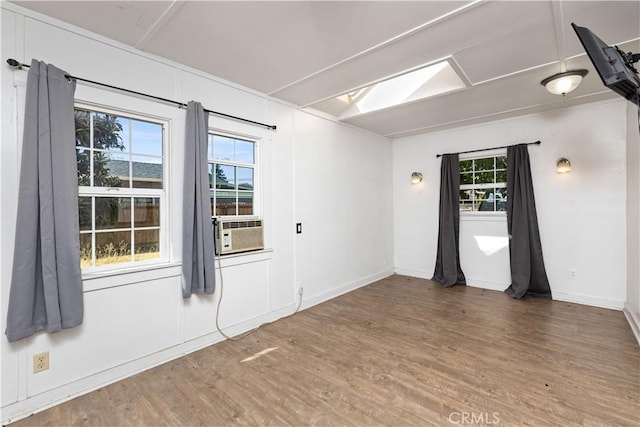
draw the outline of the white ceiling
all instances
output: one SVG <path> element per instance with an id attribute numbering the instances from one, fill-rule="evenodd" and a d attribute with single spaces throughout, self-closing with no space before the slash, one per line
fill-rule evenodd
<path id="1" fill-rule="evenodd" d="M 447 58 L 462 72 L 469 87 L 451 93 L 349 118 L 344 121 L 386 136 L 397 137 L 610 98 L 618 96 L 603 86 L 570 26 L 571 22 L 588 27 L 608 44 L 617 44 L 624 50 L 640 54 L 640 2 L 636 1 L 539 1 L 336 1 L 270 2 L 266 1 L 13 1 L 20 5 L 135 47 L 184 64 L 306 108 L 316 109 L 338 117 L 348 106 L 333 98 L 339 95 L 413 68 Z M 587 68 L 589 73 L 579 88 L 564 98 L 549 94 L 538 82 L 564 69 Z"/>

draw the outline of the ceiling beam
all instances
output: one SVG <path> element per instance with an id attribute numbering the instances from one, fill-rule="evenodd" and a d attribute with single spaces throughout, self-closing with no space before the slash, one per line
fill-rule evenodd
<path id="1" fill-rule="evenodd" d="M 166 9 L 162 14 L 139 40 L 135 43 L 134 47 L 143 51 L 148 41 L 154 37 L 157 32 L 161 30 L 176 12 L 185 4 L 186 0 L 174 0 Z"/>
<path id="2" fill-rule="evenodd" d="M 558 57 L 560 64 L 560 72 L 566 72 L 566 46 L 564 22 L 564 17 L 562 5 L 562 1 L 552 1 L 551 4 L 552 8 L 555 32 L 555 38 Z"/>

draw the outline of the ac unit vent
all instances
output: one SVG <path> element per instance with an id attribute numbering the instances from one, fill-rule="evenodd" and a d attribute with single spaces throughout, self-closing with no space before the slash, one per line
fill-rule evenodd
<path id="1" fill-rule="evenodd" d="M 225 221 L 221 220 L 222 228 L 225 229 L 235 229 L 240 228 L 261 227 L 262 225 L 262 220 L 242 221 Z"/>
<path id="2" fill-rule="evenodd" d="M 220 220 L 219 225 L 221 230 L 218 234 L 216 244 L 219 254 L 239 253 L 248 251 L 264 249 L 263 225 L 262 220 L 240 221 L 228 221 Z"/>

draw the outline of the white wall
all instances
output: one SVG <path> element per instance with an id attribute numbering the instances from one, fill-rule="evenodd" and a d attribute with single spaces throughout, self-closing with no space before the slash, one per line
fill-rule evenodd
<path id="1" fill-rule="evenodd" d="M 296 135 L 295 148 L 295 161 L 296 179 L 295 183 L 296 221 L 302 224 L 303 233 L 296 236 L 298 247 L 296 262 L 296 283 L 322 300 L 330 293 L 343 293 L 356 286 L 371 282 L 392 270 L 393 254 L 392 242 L 391 169 L 391 145 L 377 137 L 360 137 L 360 131 L 296 111 L 295 118 L 296 127 L 302 130 Z M 342 289 L 327 289 L 326 283 L 342 283 Z M 356 174 L 348 172 L 355 164 L 359 165 Z"/>
<path id="2" fill-rule="evenodd" d="M 554 299 L 620 309 L 626 300 L 626 167 L 625 162 L 626 140 L 626 101 L 619 99 L 428 134 L 395 140 L 393 144 L 394 198 L 394 248 L 396 272 L 430 279 L 435 265 L 438 217 L 440 160 L 435 154 L 531 142 L 541 140 L 541 145 L 532 145 L 529 149 L 544 259 Z M 488 236 L 506 242 L 506 218 L 485 217 L 461 218 L 460 244 L 461 264 L 469 285 L 502 290 L 510 284 L 508 249 L 504 247 L 496 252 L 480 250 L 477 237 Z M 558 157 L 568 157 L 574 169 L 570 174 L 560 175 L 554 170 Z M 413 187 L 408 180 L 412 171 L 423 172 L 424 182 Z M 575 269 L 578 275 L 574 280 L 569 277 L 569 269 Z"/>
<path id="3" fill-rule="evenodd" d="M 626 223 L 627 229 L 627 295 L 624 312 L 639 343 L 640 343 L 640 120 L 637 106 L 627 102 L 627 219 Z"/>
<path id="4" fill-rule="evenodd" d="M 209 126 L 260 138 L 263 188 L 261 206 L 266 228 L 266 251 L 223 259 L 225 291 L 220 323 L 227 333 L 237 333 L 292 312 L 297 302 L 296 284 L 304 286 L 304 308 L 391 274 L 393 254 L 392 230 L 391 143 L 388 139 L 317 117 L 276 102 L 266 96 L 81 30 L 3 2 L 1 11 L 2 57 L 28 61 L 34 58 L 50 62 L 78 76 L 181 101 L 196 99 L 208 108 L 279 126 L 276 132 L 211 116 Z M 183 301 L 180 290 L 180 214 L 184 124 L 184 110 L 146 100 L 79 84 L 75 97 L 83 100 L 139 112 L 149 112 L 170 119 L 169 179 L 168 192 L 171 225 L 170 262 L 162 268 L 84 279 L 85 320 L 82 326 L 53 335 L 41 333 L 13 344 L 0 337 L 1 372 L 0 419 L 3 423 L 223 339 L 215 329 L 215 308 L 219 292 L 212 296 L 196 296 Z M 0 67 L 2 142 L 0 149 L 0 236 L 1 330 L 4 331 L 10 283 L 18 187 L 20 140 L 26 72 Z M 32 355 L 41 351 L 50 351 L 50 370 L 32 375 Z M 295 222 L 303 222 L 303 234 L 295 235 Z"/>

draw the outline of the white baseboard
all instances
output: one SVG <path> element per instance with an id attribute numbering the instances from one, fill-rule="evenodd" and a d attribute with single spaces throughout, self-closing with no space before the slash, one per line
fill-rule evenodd
<path id="1" fill-rule="evenodd" d="M 555 300 L 574 303 L 591 306 L 617 310 L 622 310 L 624 306 L 624 301 L 615 300 L 599 297 L 595 297 L 586 295 L 567 293 L 555 291 L 552 290 L 553 299 Z"/>
<path id="2" fill-rule="evenodd" d="M 467 286 L 497 291 L 502 292 L 510 286 L 507 284 L 497 282 L 475 279 L 471 278 L 467 278 Z"/>
<path id="3" fill-rule="evenodd" d="M 42 411 L 108 385 L 129 377 L 201 349 L 225 340 L 225 339 L 218 331 L 199 337 L 148 355 L 80 379 L 17 402 L 8 405 L 0 409 L 0 424 L 4 425 L 25 418 L 34 413 Z M 257 326 L 281 318 L 290 314 L 294 311 L 296 304 L 291 304 L 276 311 L 263 314 L 235 325 L 227 327 L 223 331 L 228 335 L 236 335 L 252 329 Z"/>
<path id="4" fill-rule="evenodd" d="M 586 295 L 576 294 L 557 291 L 552 289 L 553 300 L 575 303 L 585 305 L 618 310 L 622 310 L 624 306 L 624 302 L 622 301 Z M 509 284 L 500 283 L 477 279 L 467 277 L 467 286 L 491 290 L 502 291 L 509 287 Z M 396 274 L 425 279 L 431 279 L 433 273 L 428 273 L 424 271 L 400 268 L 396 268 L 395 271 Z"/>
<path id="5" fill-rule="evenodd" d="M 412 277 L 430 280 L 433 276 L 433 272 L 430 273 L 425 271 L 420 270 L 416 270 L 401 268 L 395 268 L 394 270 L 395 274 Z"/>
<path id="6" fill-rule="evenodd" d="M 389 270 L 387 271 L 382 271 L 342 285 L 317 295 L 315 295 L 303 300 L 302 305 L 302 309 L 306 309 L 344 294 L 352 291 L 392 275 L 393 271 Z"/>
<path id="7" fill-rule="evenodd" d="M 624 307 L 623 312 L 638 343 L 640 346 L 640 319 L 635 311 L 626 302 Z"/>
<path id="8" fill-rule="evenodd" d="M 500 291 L 503 291 L 510 285 L 501 283 L 466 277 L 467 286 L 485 289 Z M 432 271 L 431 273 L 424 271 L 400 268 L 395 268 L 395 274 L 430 280 L 433 276 Z"/>

